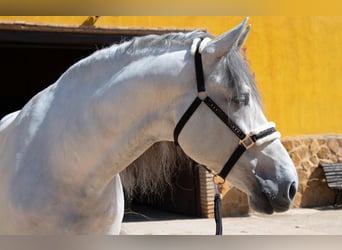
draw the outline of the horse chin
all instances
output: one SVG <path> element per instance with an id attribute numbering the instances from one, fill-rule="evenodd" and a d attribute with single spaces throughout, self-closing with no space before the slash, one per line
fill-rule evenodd
<path id="1" fill-rule="evenodd" d="M 266 214 L 273 214 L 275 211 L 273 207 L 265 195 L 262 194 L 261 196 L 257 198 L 250 196 L 249 198 L 249 202 L 251 207 L 254 211 Z"/>

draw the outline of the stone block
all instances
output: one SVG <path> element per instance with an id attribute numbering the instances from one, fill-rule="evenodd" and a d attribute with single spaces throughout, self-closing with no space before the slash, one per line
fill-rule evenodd
<path id="1" fill-rule="evenodd" d="M 312 164 L 313 165 L 317 166 L 319 164 L 319 160 L 316 154 L 312 155 L 311 155 L 309 159 Z"/>
<path id="2" fill-rule="evenodd" d="M 313 138 L 309 137 L 303 137 L 302 140 L 301 145 L 309 145 L 315 140 Z"/>
<path id="3" fill-rule="evenodd" d="M 342 147 L 340 147 L 336 154 L 338 157 L 342 157 Z"/>
<path id="4" fill-rule="evenodd" d="M 301 193 L 297 193 L 291 206 L 291 208 L 300 208 L 300 204 L 301 204 L 302 197 Z"/>
<path id="5" fill-rule="evenodd" d="M 311 172 L 311 169 L 315 167 L 315 165 L 311 164 L 312 163 L 308 160 L 303 160 L 301 163 L 302 169 L 303 169 L 308 172 Z"/>
<path id="6" fill-rule="evenodd" d="M 302 145 L 296 149 L 297 154 L 300 159 L 302 160 L 308 157 L 309 157 L 309 153 L 308 146 L 304 145 Z"/>
<path id="7" fill-rule="evenodd" d="M 328 147 L 324 145 L 324 147 L 323 145 L 317 153 L 317 156 L 321 159 L 329 159 L 329 157 L 330 151 Z"/>
<path id="8" fill-rule="evenodd" d="M 337 140 L 338 139 L 332 138 L 331 138 L 327 140 L 327 144 L 329 148 L 333 153 L 337 153 L 338 152 L 340 148 L 339 143 Z"/>
<path id="9" fill-rule="evenodd" d="M 296 167 L 299 167 L 300 165 L 301 160 L 297 153 L 298 152 L 291 152 L 289 155 L 293 162 Z"/>
<path id="10" fill-rule="evenodd" d="M 316 141 L 318 140 L 313 140 L 309 145 L 309 150 L 311 154 L 311 155 L 315 155 L 320 149 L 320 144 Z"/>
<path id="11" fill-rule="evenodd" d="M 319 145 L 323 145 L 326 144 L 326 139 L 320 138 L 318 138 L 317 141 Z"/>
<path id="12" fill-rule="evenodd" d="M 302 145 L 302 143 L 300 139 L 295 139 L 293 142 L 293 148 L 297 148 L 298 146 Z"/>
<path id="13" fill-rule="evenodd" d="M 335 163 L 339 160 L 338 159 L 336 155 L 334 154 L 329 154 L 328 158 L 330 158 L 328 159 Z"/>
<path id="14" fill-rule="evenodd" d="M 300 182 L 305 181 L 309 178 L 310 174 L 310 172 L 303 169 L 297 169 L 298 178 Z"/>
<path id="15" fill-rule="evenodd" d="M 226 208 L 222 210 L 222 216 L 239 216 L 243 215 L 248 214 L 249 210 L 248 198 L 246 194 L 239 190 L 235 188 L 231 188 L 227 193 L 222 199 L 222 207 Z"/>

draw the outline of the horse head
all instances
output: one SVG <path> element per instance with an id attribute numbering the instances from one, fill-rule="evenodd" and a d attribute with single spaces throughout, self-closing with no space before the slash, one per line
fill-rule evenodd
<path id="1" fill-rule="evenodd" d="M 234 185 L 249 195 L 251 207 L 255 210 L 266 213 L 280 212 L 288 210 L 294 198 L 298 185 L 298 179 L 294 164 L 279 139 L 281 134 L 275 130 L 275 124 L 267 120 L 263 112 L 262 106 L 254 80 L 248 65 L 240 51 L 250 29 L 250 25 L 246 26 L 247 18 L 240 25 L 218 37 L 213 39 L 204 39 L 200 41 L 193 41 L 192 54 L 200 54 L 201 59 L 200 66 L 196 66 L 196 72 L 202 71 L 203 83 L 199 83 L 201 77 L 197 77 L 198 95 L 192 106 L 186 113 L 188 113 L 176 130 L 176 140 L 186 154 L 199 163 L 205 165 L 215 173 L 225 173 L 220 177 L 227 178 Z M 222 166 L 230 165 L 228 170 L 222 170 Z"/>

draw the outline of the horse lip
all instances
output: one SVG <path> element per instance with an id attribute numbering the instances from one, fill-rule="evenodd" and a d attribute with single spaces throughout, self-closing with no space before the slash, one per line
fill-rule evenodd
<path id="1" fill-rule="evenodd" d="M 274 212 L 283 212 L 287 211 L 290 207 L 290 204 L 279 204 L 279 205 L 274 203 L 275 198 L 276 200 L 276 195 L 274 193 L 263 190 L 262 192 L 268 201 L 271 207 L 273 208 Z"/>
<path id="2" fill-rule="evenodd" d="M 273 207 L 274 211 L 278 213 L 287 211 L 290 207 L 290 204 L 289 204 L 282 206 L 277 206 L 274 204 L 271 203 L 273 202 L 270 202 L 272 207 Z"/>
<path id="3" fill-rule="evenodd" d="M 251 206 L 252 204 L 252 207 L 255 211 L 264 213 L 270 215 L 274 213 L 274 212 L 278 213 L 287 211 L 290 207 L 290 204 L 278 205 L 274 203 L 275 196 L 274 194 L 270 196 L 265 192 L 261 192 L 260 194 L 259 192 L 259 198 L 257 199 L 262 199 L 263 201 L 263 206 L 261 206 L 261 207 L 257 205 L 259 203 L 255 202 L 252 202 L 255 200 L 251 197 L 250 196 L 250 201 L 252 201 Z"/>
<path id="4" fill-rule="evenodd" d="M 278 190 L 278 186 L 273 183 L 273 182 L 269 180 L 265 180 L 260 177 L 255 173 L 254 174 L 258 181 L 262 189 L 261 191 L 261 195 L 264 196 L 265 199 L 271 208 L 272 208 L 273 212 L 284 212 L 288 210 L 290 206 L 290 203 L 285 203 L 277 199 Z"/>
<path id="5" fill-rule="evenodd" d="M 265 198 L 267 202 L 267 205 L 269 205 L 269 211 L 266 211 L 266 214 L 273 214 L 275 211 L 273 206 L 272 203 L 267 195 L 263 192 L 262 193 L 262 194 Z"/>
<path id="6" fill-rule="evenodd" d="M 289 205 L 288 207 L 283 207 L 281 208 L 277 207 L 273 207 L 274 211 L 278 213 L 285 212 L 289 209 Z"/>

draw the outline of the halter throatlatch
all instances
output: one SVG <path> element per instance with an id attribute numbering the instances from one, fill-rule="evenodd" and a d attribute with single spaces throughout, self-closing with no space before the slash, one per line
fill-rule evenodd
<path id="1" fill-rule="evenodd" d="M 198 95 L 180 119 L 174 130 L 174 143 L 178 146 L 178 138 L 180 133 L 187 122 L 202 103 L 205 103 L 220 119 L 239 139 L 238 145 L 220 172 L 218 173 L 210 169 L 206 168 L 213 176 L 213 180 L 215 184 L 215 190 L 217 190 L 215 197 L 215 211 L 216 231 L 216 235 L 222 235 L 222 221 L 220 213 L 221 196 L 220 191 L 225 180 L 231 170 L 244 152 L 255 145 L 259 145 L 280 138 L 280 133 L 276 131 L 274 122 L 270 122 L 259 128 L 253 130 L 246 135 L 239 127 L 207 94 L 205 86 L 201 53 L 209 39 L 205 38 L 204 40 L 199 39 L 195 39 L 191 48 L 191 52 L 194 52 L 197 86 Z"/>

